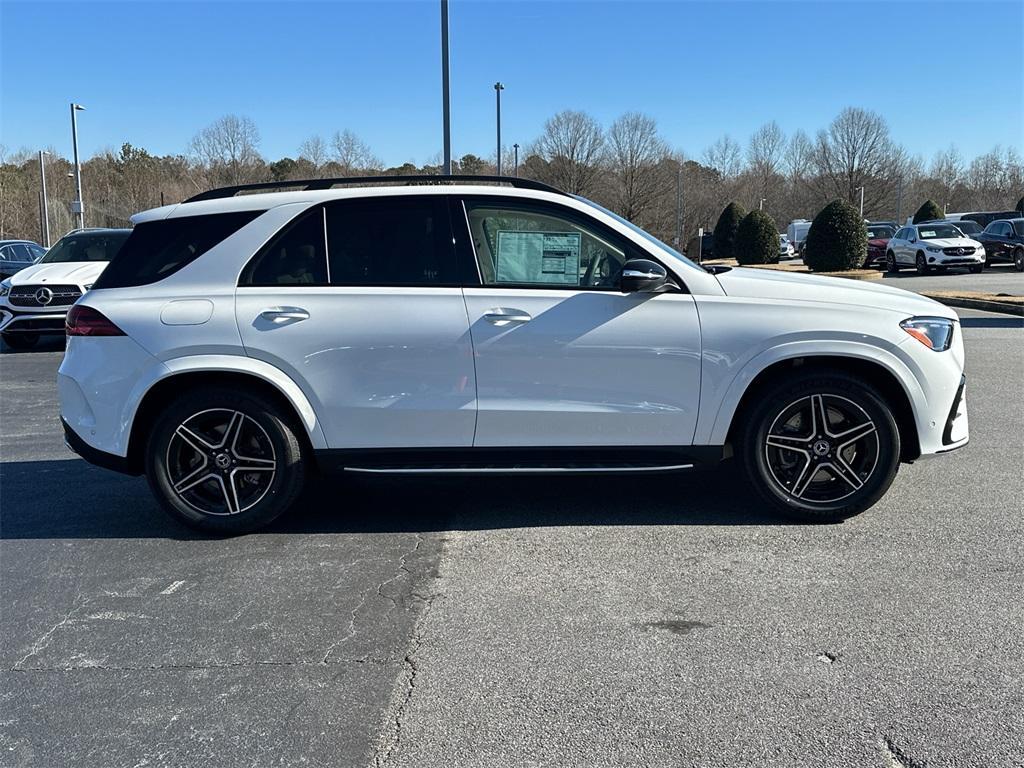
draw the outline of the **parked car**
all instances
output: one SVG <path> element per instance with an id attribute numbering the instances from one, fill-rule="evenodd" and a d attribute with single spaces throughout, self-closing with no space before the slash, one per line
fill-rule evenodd
<path id="1" fill-rule="evenodd" d="M 1000 220 L 1014 219 L 1020 216 L 1020 212 L 1016 211 L 1004 211 L 1000 212 L 972 212 L 960 214 L 960 220 L 967 220 L 976 222 L 980 227 L 985 227 L 993 221 Z"/>
<path id="2" fill-rule="evenodd" d="M 0 278 L 9 277 L 21 270 L 33 265 L 46 253 L 46 249 L 33 241 L 23 240 L 0 240 Z"/>
<path id="3" fill-rule="evenodd" d="M 91 286 L 128 237 L 131 229 L 86 229 L 73 231 L 62 238 L 35 264 L 0 282 L 0 334 L 7 345 L 14 349 L 27 349 L 33 347 L 42 335 L 65 334 L 65 317 L 71 305 Z"/>
<path id="4" fill-rule="evenodd" d="M 1024 272 L 1024 216 L 1016 218 L 997 220 L 990 223 L 981 234 L 977 235 L 976 239 L 984 245 L 988 259 L 988 263 L 1004 262 L 1013 264 L 1018 272 Z"/>
<path id="5" fill-rule="evenodd" d="M 947 223 L 951 223 L 955 226 L 967 237 L 973 239 L 977 239 L 977 235 L 983 231 L 983 227 L 973 220 L 962 219 L 964 220 L 948 221 L 947 219 Z"/>
<path id="6" fill-rule="evenodd" d="M 781 233 L 779 236 L 780 243 L 779 250 L 779 259 L 788 259 L 795 258 L 796 254 L 795 248 L 789 240 L 787 235 Z"/>
<path id="7" fill-rule="evenodd" d="M 884 268 L 886 264 L 886 256 L 888 243 L 895 233 L 897 228 L 894 224 L 887 222 L 869 223 L 867 225 L 867 254 L 864 266 Z"/>
<path id="8" fill-rule="evenodd" d="M 716 463 L 733 453 L 767 504 L 790 515 L 821 521 L 846 518 L 872 506 L 888 489 L 901 462 L 956 449 L 968 442 L 962 334 L 955 311 L 919 295 L 869 283 L 765 270 L 699 266 L 624 219 L 593 203 L 531 180 L 487 177 L 396 177 L 372 180 L 312 180 L 303 191 L 275 192 L 283 184 L 243 185 L 203 193 L 177 206 L 136 214 L 134 230 L 121 252 L 67 316 L 68 347 L 57 378 L 68 446 L 93 463 L 146 478 L 169 514 L 198 529 L 240 533 L 264 525 L 291 507 L 312 470 L 380 473 L 644 473 L 681 470 Z"/>
<path id="9" fill-rule="evenodd" d="M 927 274 L 936 269 L 943 270 L 952 266 L 966 267 L 972 274 L 983 271 L 987 253 L 980 242 L 968 238 L 952 223 L 938 222 L 904 226 L 889 240 L 886 253 L 886 264 L 888 272 L 895 273 L 905 267 L 915 267 L 919 275 Z"/>
<path id="10" fill-rule="evenodd" d="M 787 236 L 789 240 L 794 246 L 797 253 L 802 254 L 808 232 L 813 222 L 805 219 L 795 219 L 787 226 Z"/>

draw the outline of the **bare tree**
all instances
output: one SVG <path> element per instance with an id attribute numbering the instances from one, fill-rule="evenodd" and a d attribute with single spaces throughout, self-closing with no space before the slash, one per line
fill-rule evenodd
<path id="1" fill-rule="evenodd" d="M 211 181 L 215 183 L 236 184 L 252 181 L 261 173 L 263 161 L 258 151 L 260 137 L 258 129 L 252 119 L 244 116 L 226 115 L 200 131 L 193 138 L 190 145 L 191 153 L 207 171 Z"/>
<path id="2" fill-rule="evenodd" d="M 319 175 L 320 169 L 325 165 L 329 158 L 329 153 L 327 145 L 321 136 L 317 135 L 313 135 L 301 143 L 298 148 L 299 154 L 299 158 L 308 161 Z"/>
<path id="3" fill-rule="evenodd" d="M 748 145 L 747 154 L 748 167 L 759 183 L 760 187 L 759 194 L 764 197 L 768 197 L 768 193 L 774 182 L 776 177 L 781 172 L 786 146 L 785 137 L 782 130 L 774 120 L 760 127 L 751 137 Z"/>
<path id="4" fill-rule="evenodd" d="M 608 133 L 608 160 L 614 183 L 613 195 L 616 208 L 620 214 L 631 221 L 637 221 L 652 205 L 659 196 L 666 194 L 671 183 L 659 165 L 669 154 L 668 145 L 658 134 L 656 122 L 650 117 L 633 111 L 620 116 L 612 125 Z"/>
<path id="5" fill-rule="evenodd" d="M 604 145 L 604 136 L 601 127 L 594 118 L 584 112 L 568 110 L 556 114 L 545 123 L 544 130 L 533 149 L 534 153 L 547 163 L 546 171 L 550 181 L 564 190 L 574 194 L 588 194 L 600 172 Z"/>
<path id="6" fill-rule="evenodd" d="M 705 149 L 703 155 L 705 164 L 715 170 L 726 180 L 732 180 L 736 178 L 742 169 L 742 153 L 740 145 L 727 134 L 720 138 L 713 144 Z"/>
<path id="7" fill-rule="evenodd" d="M 380 159 L 375 156 L 368 145 L 350 130 L 346 129 L 334 134 L 332 141 L 333 159 L 343 170 L 343 175 L 347 175 L 362 171 L 379 170 L 383 165 Z"/>

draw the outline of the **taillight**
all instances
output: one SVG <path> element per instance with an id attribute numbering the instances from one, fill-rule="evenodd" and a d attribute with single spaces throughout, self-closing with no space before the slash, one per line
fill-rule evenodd
<path id="1" fill-rule="evenodd" d="M 89 306 L 74 305 L 67 314 L 66 323 L 66 336 L 87 336 L 91 337 L 106 336 L 122 336 L 126 334 L 99 311 Z"/>

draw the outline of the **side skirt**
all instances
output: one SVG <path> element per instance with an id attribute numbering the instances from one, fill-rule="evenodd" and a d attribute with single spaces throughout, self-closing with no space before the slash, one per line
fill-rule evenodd
<path id="1" fill-rule="evenodd" d="M 651 472 L 670 472 L 716 464 L 725 456 L 723 446 L 668 446 L 640 447 L 621 447 L 459 448 L 393 449 L 333 449 L 315 451 L 319 469 L 327 473 L 346 471 L 370 473 L 428 474 L 585 474 Z"/>

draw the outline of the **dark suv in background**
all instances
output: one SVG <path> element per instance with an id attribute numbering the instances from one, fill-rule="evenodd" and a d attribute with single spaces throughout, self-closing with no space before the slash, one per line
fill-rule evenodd
<path id="1" fill-rule="evenodd" d="M 1024 272 L 1024 217 L 1018 217 L 991 221 L 983 231 L 973 237 L 984 245 L 987 257 L 986 263 L 990 265 L 994 263 L 1012 263 L 1018 272 Z"/>

